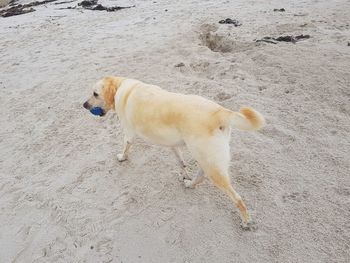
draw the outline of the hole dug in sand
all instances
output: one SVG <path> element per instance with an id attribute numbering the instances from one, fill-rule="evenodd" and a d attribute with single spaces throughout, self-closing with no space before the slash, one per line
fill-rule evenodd
<path id="1" fill-rule="evenodd" d="M 217 27 L 213 25 L 203 25 L 201 28 L 201 32 L 199 38 L 201 41 L 202 46 L 206 46 L 211 50 L 215 52 L 224 52 L 222 53 L 230 52 L 233 50 L 232 46 L 234 45 L 233 44 L 231 40 L 230 40 L 226 37 L 217 33 Z"/>
<path id="2" fill-rule="evenodd" d="M 203 24 L 200 29 L 199 39 L 200 39 L 202 45 L 207 47 L 214 52 L 219 52 L 223 53 L 236 52 L 244 51 L 252 48 L 254 46 L 250 43 L 244 42 L 240 42 L 233 39 L 234 37 L 228 32 L 221 31 L 216 25 L 207 24 Z"/>

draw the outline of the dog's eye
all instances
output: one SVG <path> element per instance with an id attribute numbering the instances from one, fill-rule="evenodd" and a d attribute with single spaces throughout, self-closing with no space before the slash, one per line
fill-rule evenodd
<path id="1" fill-rule="evenodd" d="M 93 92 L 94 97 L 98 97 L 98 94 L 95 92 Z"/>

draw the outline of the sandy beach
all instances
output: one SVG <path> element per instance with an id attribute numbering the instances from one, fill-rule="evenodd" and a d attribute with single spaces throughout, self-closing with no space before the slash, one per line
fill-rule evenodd
<path id="1" fill-rule="evenodd" d="M 79 0 L 63 4 L 58 1 L 34 7 L 35 11 L 22 15 L 0 18 L 0 123 L 0 262 L 214 262 L 350 262 L 350 0 L 282 1 L 213 1 L 176 1 L 106 0 L 98 2 L 106 6 L 135 6 L 114 12 L 86 10 L 78 6 Z M 123 76 L 158 85 L 167 90 L 206 97 L 232 110 L 237 110 L 242 106 L 252 106 L 265 116 L 267 124 L 261 131 L 251 133 L 233 130 L 231 144 L 232 163 L 230 173 L 233 185 L 245 201 L 258 229 L 242 231 L 238 212 L 227 197 L 207 181 L 194 189 L 186 189 L 177 178 L 181 171 L 171 150 L 138 140 L 132 149 L 128 161 L 119 164 L 116 157 L 122 147 L 122 132 L 115 114 L 111 112 L 104 118 L 95 117 L 82 108 L 82 104 L 91 94 L 93 84 L 105 75 Z M 311 37 L 292 43 L 273 40 L 286 35 L 307 35 Z M 198 170 L 197 164 L 184 148 L 191 177 Z M 219 24 L 225 18 L 237 19 L 242 25 Z M 255 42 L 269 36 L 270 42 Z M 282 8 L 286 11 L 273 11 Z"/>

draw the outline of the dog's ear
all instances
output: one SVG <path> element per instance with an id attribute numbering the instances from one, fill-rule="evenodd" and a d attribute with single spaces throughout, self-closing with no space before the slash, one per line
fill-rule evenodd
<path id="1" fill-rule="evenodd" d="M 117 88 L 117 83 L 111 78 L 105 78 L 104 82 L 103 93 L 103 97 L 107 106 L 110 108 L 115 109 L 115 103 L 114 99 Z"/>

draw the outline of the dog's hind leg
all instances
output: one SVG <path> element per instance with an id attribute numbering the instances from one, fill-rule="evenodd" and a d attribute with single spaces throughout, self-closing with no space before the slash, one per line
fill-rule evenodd
<path id="1" fill-rule="evenodd" d="M 184 181 L 184 179 L 190 179 L 186 170 L 186 165 L 182 155 L 182 153 L 178 147 L 172 147 L 172 149 L 174 153 L 176 156 L 178 162 L 182 169 L 184 174 L 179 176 L 179 180 L 182 181 Z"/>
<path id="2" fill-rule="evenodd" d="M 240 213 L 243 228 L 248 229 L 251 222 L 250 216 L 245 204 L 240 196 L 233 188 L 230 181 L 228 170 L 230 162 L 229 136 L 224 134 L 222 135 L 219 134 L 214 137 L 197 138 L 187 143 L 187 146 L 195 159 L 197 160 L 205 175 L 207 177 L 212 181 L 214 185 L 228 195 L 238 209 Z"/>
<path id="3" fill-rule="evenodd" d="M 242 227 L 245 229 L 249 229 L 249 225 L 251 224 L 251 219 L 245 204 L 242 199 L 240 195 L 235 191 L 230 182 L 229 175 L 223 171 L 218 169 L 213 168 L 215 169 L 208 168 L 207 171 L 208 176 L 215 186 L 222 190 L 225 193 L 229 196 L 239 210 L 242 221 Z"/>
<path id="4" fill-rule="evenodd" d="M 195 188 L 196 185 L 204 181 L 205 177 L 204 178 L 204 173 L 202 169 L 200 169 L 200 170 L 192 180 L 185 179 L 184 181 L 185 187 L 190 188 Z"/>

